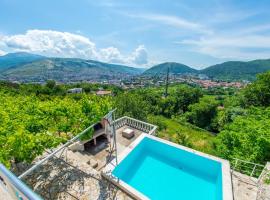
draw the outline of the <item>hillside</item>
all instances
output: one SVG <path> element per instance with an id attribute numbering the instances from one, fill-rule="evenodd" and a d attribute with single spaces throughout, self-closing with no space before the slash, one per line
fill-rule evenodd
<path id="1" fill-rule="evenodd" d="M 190 74 L 195 73 L 198 71 L 186 65 L 178 63 L 172 62 L 165 62 L 167 63 L 162 63 L 154 66 L 144 72 L 143 75 L 149 76 L 162 75 L 166 74 L 167 73 L 167 69 L 169 68 L 170 74 Z"/>
<path id="2" fill-rule="evenodd" d="M 224 63 L 211 66 L 204 69 L 200 71 L 200 73 L 205 74 L 211 78 L 217 79 L 220 80 L 255 80 L 256 76 L 256 74 L 264 72 L 270 70 L 270 59 L 266 59 L 268 60 L 256 60 L 247 62 L 235 61 L 224 62 Z"/>
<path id="3" fill-rule="evenodd" d="M 0 57 L 0 79 L 15 81 L 36 82 L 42 82 L 48 79 L 53 79 L 59 81 L 68 82 L 77 81 L 119 79 L 127 78 L 138 75 L 149 76 L 154 76 L 165 75 L 169 67 L 170 74 L 181 75 L 194 74 L 192 75 L 200 74 L 204 74 L 213 79 L 231 81 L 248 80 L 252 81 L 256 79 L 256 74 L 270 70 L 270 59 L 249 61 L 250 62 L 232 61 L 226 62 L 208 67 L 202 70 L 196 70 L 186 65 L 174 62 L 167 62 L 156 65 L 147 70 L 140 68 L 128 67 L 128 66 L 112 64 L 91 60 L 80 59 L 76 58 L 53 58 L 22 52 L 18 53 L 11 53 Z"/>
<path id="4" fill-rule="evenodd" d="M 20 65 L 21 65 L 35 61 L 40 60 L 46 58 L 43 56 L 37 55 L 23 52 L 19 52 L 17 53 L 10 53 L 3 56 L 0 56 L 0 71 L 2 71 L 15 66 Z"/>
<path id="5" fill-rule="evenodd" d="M 156 65 L 149 69 L 144 72 L 143 75 L 148 76 L 154 76 L 163 75 L 167 73 L 167 69 L 169 68 L 171 74 L 204 74 L 213 79 L 229 81 L 249 80 L 251 81 L 255 80 L 258 73 L 262 73 L 270 70 L 270 58 L 265 60 L 257 60 L 246 62 L 236 61 L 232 61 L 226 62 L 208 67 L 202 70 L 197 70 L 183 64 L 171 62 L 164 63 Z"/>
<path id="6" fill-rule="evenodd" d="M 136 75 L 141 73 L 143 69 L 134 68 L 121 65 L 110 64 L 97 61 L 80 59 L 72 58 L 52 58 L 42 57 L 35 60 L 21 62 L 17 62 L 13 66 L 3 68 L 0 73 L 0 78 L 3 79 L 31 82 L 29 81 L 43 81 L 48 79 L 52 79 L 60 81 L 73 81 L 90 80 L 113 79 L 117 79 L 130 76 Z M 14 62 L 15 63 L 16 59 L 15 57 Z M 27 60 L 26 58 L 23 59 Z"/>

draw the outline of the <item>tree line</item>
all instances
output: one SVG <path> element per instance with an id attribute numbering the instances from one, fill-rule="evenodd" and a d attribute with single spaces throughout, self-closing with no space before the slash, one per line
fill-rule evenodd
<path id="1" fill-rule="evenodd" d="M 257 80 L 240 90 L 230 88 L 226 91 L 219 88 L 207 90 L 206 91 L 198 87 L 185 85 L 177 85 L 170 88 L 168 98 L 162 96 L 163 92 L 163 88 L 159 88 L 141 89 L 125 93 L 117 96 L 115 102 L 119 115 L 126 115 L 144 120 L 149 120 L 158 125 L 160 129 L 167 129 L 162 120 L 153 120 L 153 115 L 161 115 L 167 118 L 176 119 L 181 122 L 188 123 L 209 131 L 217 135 L 215 143 L 213 147 L 215 155 L 231 160 L 234 158 L 238 158 L 255 162 L 264 163 L 270 160 L 270 134 L 269 130 L 270 104 L 270 71 L 262 74 L 258 75 Z"/>

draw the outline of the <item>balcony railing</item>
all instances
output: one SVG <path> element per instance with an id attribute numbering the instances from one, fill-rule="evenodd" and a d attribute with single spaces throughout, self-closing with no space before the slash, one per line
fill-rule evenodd
<path id="1" fill-rule="evenodd" d="M 261 174 L 263 171 L 265 166 L 260 164 L 254 163 L 247 161 L 235 158 L 234 157 L 234 162 L 232 163 L 233 169 L 234 170 L 247 175 L 251 177 L 258 178 Z"/>
<path id="2" fill-rule="evenodd" d="M 144 132 L 145 133 L 152 135 L 155 135 L 156 133 L 157 126 L 141 121 L 127 116 L 125 116 L 120 118 L 116 120 L 115 120 L 114 124 L 116 129 L 118 129 L 124 126 L 128 126 Z"/>

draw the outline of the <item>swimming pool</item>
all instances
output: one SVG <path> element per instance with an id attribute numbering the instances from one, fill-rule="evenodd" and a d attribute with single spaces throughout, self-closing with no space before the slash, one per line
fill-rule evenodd
<path id="1" fill-rule="evenodd" d="M 223 186 L 230 186 L 230 182 L 226 183 L 230 178 L 223 176 L 229 172 L 224 169 L 228 169 L 228 161 L 213 157 L 207 155 L 169 142 L 155 137 L 144 134 L 143 136 L 138 138 L 136 142 L 129 147 L 120 160 L 119 164 L 111 170 L 111 176 L 117 181 L 119 185 L 136 198 L 141 199 L 152 199 L 156 200 L 167 199 L 196 200 L 229 200 L 231 196 L 231 188 Z"/>

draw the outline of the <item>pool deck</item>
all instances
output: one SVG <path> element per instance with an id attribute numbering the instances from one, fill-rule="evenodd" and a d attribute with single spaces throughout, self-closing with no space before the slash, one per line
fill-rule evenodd
<path id="1" fill-rule="evenodd" d="M 146 134 L 142 134 L 122 152 L 118 158 L 118 163 L 120 163 L 143 139 L 143 138 L 147 137 L 157 141 L 161 142 L 179 149 L 184 150 L 203 157 L 220 162 L 222 165 L 222 180 L 223 200 L 233 200 L 232 182 L 231 178 L 230 165 L 228 161 L 223 159 L 206 154 L 174 143 L 156 137 L 151 135 Z M 113 175 L 112 172 L 117 165 L 116 160 L 117 159 L 113 159 L 102 171 L 102 175 L 107 179 L 127 193 L 131 196 L 136 199 L 145 200 L 150 199 L 141 193 L 130 186 Z"/>
<path id="2" fill-rule="evenodd" d="M 256 184 L 257 180 L 256 178 L 252 178 L 248 176 L 235 171 L 233 171 L 232 175 L 232 179 L 234 191 L 234 200 L 256 200 L 257 195 L 258 191 L 258 188 Z"/>

